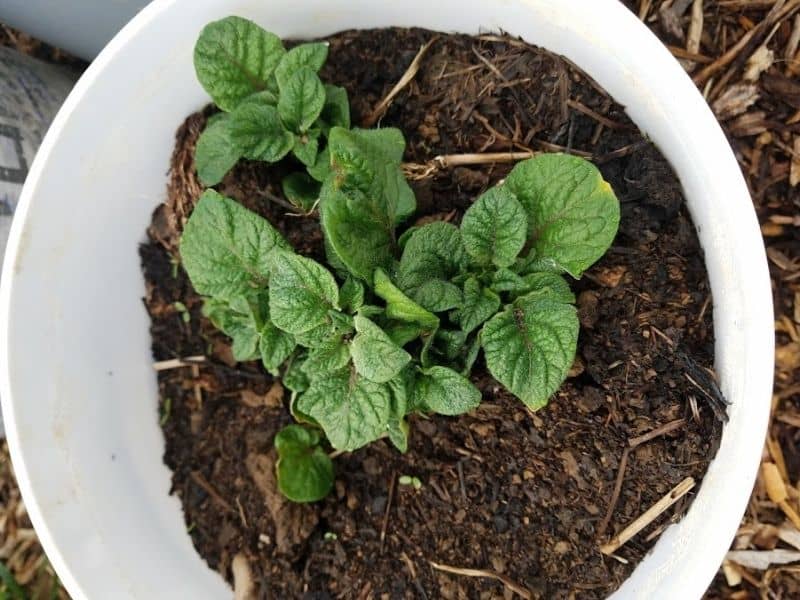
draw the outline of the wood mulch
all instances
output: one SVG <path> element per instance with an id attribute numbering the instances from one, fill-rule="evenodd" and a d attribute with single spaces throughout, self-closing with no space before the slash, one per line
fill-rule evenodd
<path id="1" fill-rule="evenodd" d="M 766 242 L 774 293 L 777 349 L 772 423 L 764 451 L 765 473 L 782 481 L 789 507 L 798 510 L 800 471 L 800 272 L 800 52 L 800 0 L 624 0 L 626 4 L 650 26 L 682 63 L 708 98 L 729 137 L 750 188 Z M 770 560 L 792 558 L 791 552 L 800 552 L 800 531 L 778 505 L 774 480 L 768 493 L 765 476 L 760 476 L 730 555 L 705 596 L 710 599 L 800 598 L 800 560 L 781 565 Z M 0 459 L 0 559 L 32 598 L 38 598 L 53 580 L 50 571 L 30 527 L 3 444 Z M 0 26 L 0 43 L 26 51 L 42 47 L 6 27 Z M 58 58 L 48 49 L 42 58 Z"/>

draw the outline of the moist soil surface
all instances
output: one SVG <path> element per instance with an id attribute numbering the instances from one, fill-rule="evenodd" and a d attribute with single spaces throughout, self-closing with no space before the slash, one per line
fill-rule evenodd
<path id="1" fill-rule="evenodd" d="M 202 303 L 181 268 L 177 248 L 181 227 L 202 190 L 193 168 L 193 148 L 212 108 L 190 115 L 177 133 L 166 202 L 156 210 L 142 253 L 155 361 L 200 356 L 198 364 L 159 371 L 160 417 L 166 440 L 165 462 L 173 471 L 173 492 L 179 496 L 194 545 L 207 564 L 233 583 L 232 563 L 248 566 L 257 598 L 510 598 L 515 588 L 534 598 L 604 598 L 625 580 L 667 527 L 686 513 L 697 487 L 609 558 L 598 548 L 688 476 L 700 482 L 718 446 L 725 412 L 710 370 L 713 362 L 712 306 L 703 257 L 676 176 L 658 150 L 633 126 L 620 105 L 568 61 L 512 39 L 434 34 L 423 30 L 390 29 L 341 33 L 333 36 L 323 79 L 348 89 L 355 125 L 363 122 L 402 75 L 422 45 L 435 37 L 414 80 L 397 96 L 379 124 L 401 128 L 408 140 L 405 162 L 424 164 L 441 154 L 517 151 L 568 151 L 592 158 L 616 191 L 622 207 L 621 229 L 609 253 L 574 284 L 582 326 L 576 363 L 566 382 L 547 407 L 533 414 L 489 377 L 480 361 L 472 378 L 484 395 L 480 408 L 462 417 L 412 417 L 409 451 L 402 455 L 383 440 L 334 460 L 337 476 L 334 493 L 313 505 L 291 505 L 276 490 L 272 444 L 275 433 L 290 421 L 287 392 L 256 363 L 235 363 L 228 342 L 201 314 Z M 282 167 L 243 162 L 217 188 L 272 221 L 300 253 L 322 259 L 322 238 L 316 216 L 295 216 L 284 206 L 279 184 Z M 421 220 L 445 219 L 457 223 L 474 198 L 508 174 L 510 163 L 436 170 L 412 169 Z M 443 571 L 442 566 L 485 571 L 482 578 Z M 397 483 L 402 475 L 418 477 L 421 488 Z M 667 432 L 637 443 L 638 437 L 665 427 Z"/>

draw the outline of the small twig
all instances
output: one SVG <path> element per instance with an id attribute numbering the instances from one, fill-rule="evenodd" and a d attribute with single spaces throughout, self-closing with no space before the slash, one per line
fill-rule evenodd
<path id="1" fill-rule="evenodd" d="M 695 387 L 708 399 L 713 403 L 717 401 L 715 397 L 713 396 L 693 378 L 688 373 L 684 373 L 687 380 Z"/>
<path id="2" fill-rule="evenodd" d="M 199 486 L 217 503 L 223 508 L 232 514 L 237 515 L 237 511 L 219 494 L 203 476 L 199 471 L 191 471 L 190 475 L 194 482 Z"/>
<path id="3" fill-rule="evenodd" d="M 266 199 L 278 205 L 291 211 L 296 214 L 298 208 L 289 202 L 265 189 L 260 191 L 259 194 Z"/>
<path id="4" fill-rule="evenodd" d="M 680 418 L 669 422 L 645 434 L 629 439 L 629 448 L 632 449 L 655 438 L 673 431 L 683 426 L 686 422 L 684 418 Z"/>
<path id="5" fill-rule="evenodd" d="M 472 114 L 473 118 L 479 121 L 490 134 L 492 136 L 497 139 L 507 142 L 518 148 L 524 152 L 532 153 L 533 151 L 529 148 L 509 137 L 499 132 L 491 125 L 490 121 L 476 110 Z"/>
<path id="6" fill-rule="evenodd" d="M 422 59 L 431 46 L 438 38 L 438 36 L 432 38 L 422 46 L 403 75 L 383 100 L 382 99 L 369 115 L 364 119 L 362 123 L 365 128 L 372 127 L 383 115 L 388 108 L 392 101 L 402 89 L 410 83 L 416 75 L 419 69 Z"/>
<path id="7" fill-rule="evenodd" d="M 416 569 L 413 562 L 404 550 L 401 554 L 401 557 L 405 564 L 410 574 L 416 588 L 422 600 L 427 600 L 427 595 L 424 588 L 419 580 L 417 576 Z"/>
<path id="8" fill-rule="evenodd" d="M 386 534 L 388 526 L 389 518 L 396 480 L 396 472 L 393 471 L 389 485 L 388 496 L 384 517 L 383 518 L 380 536 L 380 545 L 379 549 L 380 553 L 383 553 Z"/>
<path id="9" fill-rule="evenodd" d="M 206 356 L 192 356 L 181 358 L 176 358 L 160 361 L 153 363 L 154 370 L 159 371 L 163 371 L 177 368 L 194 366 L 200 363 L 206 362 Z"/>
<path id="10" fill-rule="evenodd" d="M 617 475 L 611 499 L 606 513 L 602 521 L 597 530 L 597 539 L 601 538 L 604 534 L 610 522 L 620 495 L 628 458 L 630 448 L 625 448 L 620 461 Z"/>
<path id="11" fill-rule="evenodd" d="M 477 577 L 493 579 L 502 583 L 510 590 L 514 592 L 526 600 L 532 600 L 533 596 L 531 592 L 507 577 L 501 574 L 486 570 L 466 568 L 460 568 L 429 561 L 430 566 L 437 570 L 453 574 L 471 577 Z"/>
<path id="12" fill-rule="evenodd" d="M 703 0 L 693 0 L 691 19 L 688 31 L 686 50 L 690 53 L 697 54 L 699 51 L 704 22 L 703 5 Z"/>
<path id="13" fill-rule="evenodd" d="M 243 525 L 245 529 L 249 529 L 249 527 L 243 507 L 241 503 L 238 494 L 235 499 L 239 514 Z"/>
<path id="14" fill-rule="evenodd" d="M 628 439 L 628 446 L 624 450 L 619 465 L 617 476 L 608 509 L 600 525 L 597 530 L 597 538 L 601 538 L 605 532 L 609 524 L 619 498 L 630 451 L 641 445 L 678 428 L 685 424 L 685 419 L 681 418 L 667 423 L 654 429 L 647 433 L 636 437 Z"/>
<path id="15" fill-rule="evenodd" d="M 577 111 L 612 129 L 618 130 L 621 129 L 632 129 L 630 127 L 612 120 L 577 101 L 572 99 L 567 99 L 567 105 Z"/>
<path id="16" fill-rule="evenodd" d="M 687 477 L 651 507 L 618 534 L 608 543 L 600 546 L 600 550 L 603 554 L 610 555 L 650 524 L 665 511 L 695 487 L 696 483 L 692 477 Z"/>
<path id="17" fill-rule="evenodd" d="M 404 163 L 402 167 L 406 176 L 412 179 L 423 179 L 431 176 L 439 171 L 459 166 L 515 162 L 529 158 L 537 154 L 531 151 L 518 152 L 471 153 L 461 154 L 440 155 L 425 163 Z"/>
<path id="18" fill-rule="evenodd" d="M 706 64 L 713 62 L 712 58 L 708 56 L 697 53 L 690 52 L 681 47 L 668 45 L 667 48 L 676 58 L 690 60 L 697 63 Z"/>
<path id="19" fill-rule="evenodd" d="M 643 140 L 627 145 L 602 155 L 597 156 L 593 159 L 596 164 L 602 164 L 611 160 L 623 157 L 634 152 L 650 143 L 648 140 Z M 581 155 L 577 151 L 573 151 L 574 154 Z M 590 154 L 588 158 L 593 158 Z"/>
<path id="20" fill-rule="evenodd" d="M 476 47 L 472 45 L 472 51 L 479 60 L 486 66 L 500 79 L 507 82 L 507 79 L 500 70 L 478 51 Z"/>
<path id="21" fill-rule="evenodd" d="M 459 481 L 461 493 L 463 499 L 466 505 L 468 501 L 463 471 L 463 459 L 457 463 L 457 470 Z"/>

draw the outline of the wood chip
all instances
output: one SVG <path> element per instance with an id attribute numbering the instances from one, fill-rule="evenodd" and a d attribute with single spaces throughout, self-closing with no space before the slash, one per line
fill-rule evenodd
<path id="1" fill-rule="evenodd" d="M 233 558 L 231 564 L 231 572 L 233 576 L 234 600 L 256 600 L 256 588 L 249 562 L 243 553 L 237 553 Z"/>
<path id="2" fill-rule="evenodd" d="M 767 47 L 767 44 L 763 44 L 748 60 L 746 66 L 743 79 L 748 82 L 754 82 L 758 81 L 759 77 L 772 66 L 775 58 L 775 53 Z"/>
<path id="3" fill-rule="evenodd" d="M 783 524 L 778 531 L 778 536 L 780 540 L 800 550 L 800 530 L 792 525 L 790 524 Z"/>
<path id="4" fill-rule="evenodd" d="M 791 187 L 796 187 L 800 182 L 800 135 L 794 137 L 793 149 L 793 153 L 791 161 L 789 182 Z"/>
<path id="5" fill-rule="evenodd" d="M 728 586 L 732 587 L 736 587 L 740 585 L 742 580 L 741 574 L 737 568 L 731 562 L 726 560 L 723 563 L 722 567 Z"/>
<path id="6" fill-rule="evenodd" d="M 739 83 L 731 86 L 713 102 L 712 108 L 719 119 L 724 121 L 743 113 L 759 99 L 760 95 L 758 86 L 746 83 Z"/>
<path id="7" fill-rule="evenodd" d="M 796 15 L 794 19 L 792 31 L 786 45 L 784 53 L 784 58 L 788 62 L 787 69 L 789 75 L 794 74 L 800 71 L 800 65 L 797 64 L 798 60 L 798 47 L 800 47 L 800 15 Z"/>
<path id="8" fill-rule="evenodd" d="M 766 570 L 772 565 L 779 565 L 790 564 L 796 562 L 800 562 L 800 552 L 781 549 L 767 551 L 745 550 L 739 550 L 729 551 L 726 556 L 727 560 L 747 568 L 759 570 Z"/>
<path id="9" fill-rule="evenodd" d="M 688 52 L 696 54 L 699 53 L 701 39 L 703 31 L 704 22 L 703 5 L 703 0 L 694 0 L 692 7 L 691 19 L 688 31 L 686 48 Z"/>

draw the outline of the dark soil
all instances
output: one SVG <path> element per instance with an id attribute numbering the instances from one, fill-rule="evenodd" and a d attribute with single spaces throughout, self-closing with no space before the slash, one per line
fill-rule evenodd
<path id="1" fill-rule="evenodd" d="M 193 147 L 209 111 L 190 116 L 177 134 L 167 202 L 155 212 L 149 243 L 141 247 L 156 360 L 203 355 L 205 363 L 159 372 L 161 415 L 167 446 L 165 454 L 195 547 L 211 567 L 232 581 L 231 562 L 237 554 L 248 560 L 259 598 L 504 598 L 512 595 L 500 580 L 443 573 L 431 563 L 490 571 L 525 588 L 534 598 L 604 598 L 623 582 L 669 524 L 683 516 L 693 497 L 691 493 L 618 551 L 619 559 L 602 555 L 597 549 L 687 476 L 700 480 L 717 448 L 723 413 L 707 399 L 716 392 L 708 372 L 713 362 L 712 310 L 703 257 L 676 178 L 663 156 L 632 125 L 621 107 L 567 61 L 516 41 L 438 35 L 415 79 L 396 99 L 381 122 L 404 130 L 408 143 L 405 161 L 422 164 L 441 154 L 529 149 L 574 151 L 593 158 L 622 201 L 621 231 L 610 252 L 577 283 L 582 328 L 574 372 L 548 406 L 533 415 L 478 367 L 474 379 L 485 397 L 480 409 L 461 417 L 411 418 L 410 451 L 403 456 L 383 441 L 336 459 L 336 492 L 317 505 L 287 505 L 275 490 L 271 449 L 274 433 L 290 420 L 282 387 L 255 363 L 235 364 L 227 341 L 200 315 L 201 303 L 179 265 L 176 244 L 182 226 L 201 190 L 192 168 Z M 343 33 L 332 37 L 324 78 L 349 89 L 355 124 L 365 118 L 400 77 L 431 32 L 397 29 Z M 243 163 L 218 188 L 276 224 L 300 253 L 321 257 L 321 235 L 316 218 L 291 216 L 271 198 L 280 195 L 278 172 L 260 165 Z M 443 170 L 414 183 L 422 217 L 457 220 L 472 200 L 508 173 L 508 164 Z M 680 426 L 630 450 L 618 501 L 605 531 L 599 531 L 610 505 L 622 455 L 630 440 L 681 418 Z M 417 476 L 422 489 L 397 484 L 400 475 Z M 178 300 L 188 307 L 192 318 L 186 323 L 173 304 Z"/>

